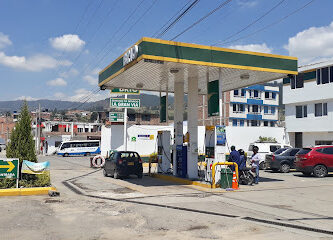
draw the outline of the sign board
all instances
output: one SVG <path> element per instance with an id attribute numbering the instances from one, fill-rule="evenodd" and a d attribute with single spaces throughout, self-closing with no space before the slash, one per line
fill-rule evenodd
<path id="1" fill-rule="evenodd" d="M 138 95 L 140 94 L 140 90 L 130 89 L 118 88 L 114 88 L 112 89 L 111 90 L 111 94 L 127 94 Z"/>
<path id="2" fill-rule="evenodd" d="M 139 108 L 140 106 L 140 99 L 124 99 L 114 98 L 110 98 L 110 105 L 111 107 L 122 108 Z"/>
<path id="3" fill-rule="evenodd" d="M 209 117 L 214 116 L 218 116 L 219 114 L 219 80 L 214 80 L 216 81 L 209 82 L 207 87 L 208 89 L 208 100 L 207 98 L 208 106 L 208 115 Z"/>
<path id="4" fill-rule="evenodd" d="M 22 168 L 21 172 L 23 173 L 32 174 L 43 174 L 48 172 L 49 171 L 49 167 L 50 165 L 49 161 L 38 163 L 31 162 L 26 160 L 23 160 L 22 164 Z"/>
<path id="5" fill-rule="evenodd" d="M 122 112 L 109 112 L 109 121 L 112 122 L 123 122 L 124 120 L 124 113 Z"/>
<path id="6" fill-rule="evenodd" d="M 7 159 L 2 158 L 1 160 L 0 158 L 0 179 L 3 178 L 12 178 L 17 179 L 19 176 L 18 172 L 19 170 L 19 160 L 17 159 Z"/>
<path id="7" fill-rule="evenodd" d="M 135 45 L 132 47 L 124 54 L 123 59 L 123 66 L 127 65 L 128 64 L 137 58 L 138 54 L 138 47 L 139 46 Z"/>
<path id="8" fill-rule="evenodd" d="M 131 137 L 131 141 L 134 142 L 136 142 L 136 137 Z"/>
<path id="9" fill-rule="evenodd" d="M 138 135 L 138 138 L 141 140 L 154 140 L 154 135 Z"/>
<path id="10" fill-rule="evenodd" d="M 225 146 L 226 142 L 226 131 L 225 126 L 216 126 L 216 145 L 218 145 Z"/>

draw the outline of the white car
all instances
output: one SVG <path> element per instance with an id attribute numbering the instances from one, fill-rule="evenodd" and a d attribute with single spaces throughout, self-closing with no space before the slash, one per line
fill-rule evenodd
<path id="1" fill-rule="evenodd" d="M 248 160 L 250 159 L 253 154 L 253 146 L 257 146 L 259 149 L 258 153 L 260 158 L 260 169 L 265 169 L 265 163 L 266 155 L 274 153 L 275 151 L 281 148 L 291 148 L 291 146 L 286 144 L 277 143 L 271 142 L 255 142 L 250 144 L 248 149 L 247 156 Z"/>

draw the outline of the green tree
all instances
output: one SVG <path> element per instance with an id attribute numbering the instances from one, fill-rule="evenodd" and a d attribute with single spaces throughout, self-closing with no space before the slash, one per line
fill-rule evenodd
<path id="1" fill-rule="evenodd" d="M 6 155 L 9 158 L 19 158 L 21 164 L 23 160 L 28 160 L 32 162 L 37 162 L 37 157 L 35 151 L 35 146 L 32 134 L 31 119 L 26 100 L 21 108 L 21 112 L 19 116 L 19 119 L 14 128 L 11 134 L 10 141 L 7 148 Z"/>

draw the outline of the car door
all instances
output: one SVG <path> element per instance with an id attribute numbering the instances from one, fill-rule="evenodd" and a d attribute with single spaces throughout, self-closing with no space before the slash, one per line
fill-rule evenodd
<path id="1" fill-rule="evenodd" d="M 324 164 L 325 164 L 328 169 L 328 171 L 333 171 L 333 147 L 326 147 L 322 149 L 323 156 L 324 154 L 325 156 L 322 160 Z"/>

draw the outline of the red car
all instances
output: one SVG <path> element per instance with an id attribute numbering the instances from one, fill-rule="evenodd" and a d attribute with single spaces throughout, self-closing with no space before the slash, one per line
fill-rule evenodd
<path id="1" fill-rule="evenodd" d="M 296 156 L 295 167 L 296 165 L 296 170 L 301 171 L 305 175 L 309 176 L 313 173 L 314 176 L 319 177 L 325 177 L 329 171 L 333 171 L 333 146 L 317 146 L 319 147 L 304 148 L 300 150 Z"/>

